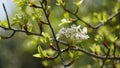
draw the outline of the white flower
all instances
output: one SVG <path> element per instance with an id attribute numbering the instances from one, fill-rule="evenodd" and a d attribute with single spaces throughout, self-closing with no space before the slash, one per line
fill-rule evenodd
<path id="1" fill-rule="evenodd" d="M 87 29 L 88 28 L 84 27 L 81 32 L 84 34 L 87 34 Z"/>
<path id="2" fill-rule="evenodd" d="M 58 39 L 62 36 L 61 35 L 65 34 L 66 30 L 64 27 L 63 27 L 56 36 L 56 39 Z"/>
<path id="3" fill-rule="evenodd" d="M 89 38 L 89 36 L 87 34 L 87 28 L 85 26 L 82 30 L 80 27 L 80 25 L 78 26 L 77 27 L 74 23 L 72 26 L 71 24 L 71 28 L 64 28 L 60 29 L 57 35 L 56 36 L 57 40 L 58 40 L 63 37 L 64 37 L 68 40 L 76 42 L 82 42 L 80 41 L 85 40 Z"/>

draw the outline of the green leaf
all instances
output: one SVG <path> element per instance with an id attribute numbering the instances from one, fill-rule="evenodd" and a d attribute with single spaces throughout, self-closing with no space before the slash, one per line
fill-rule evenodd
<path id="1" fill-rule="evenodd" d="M 31 32 L 33 28 L 33 25 L 29 23 L 28 24 L 28 31 L 30 31 Z"/>
<path id="2" fill-rule="evenodd" d="M 101 51 L 100 45 L 95 44 L 94 43 L 92 47 L 89 48 L 93 51 L 92 52 L 100 53 Z"/>
<path id="3" fill-rule="evenodd" d="M 70 17 L 68 12 L 65 12 L 64 14 L 64 18 L 69 19 Z"/>
<path id="4" fill-rule="evenodd" d="M 80 7 L 80 6 L 84 1 L 85 0 L 80 0 L 72 3 L 74 4 L 78 7 Z"/>
<path id="5" fill-rule="evenodd" d="M 46 50 L 46 51 L 48 55 L 52 56 L 56 53 L 51 49 L 52 48 Z"/>
<path id="6" fill-rule="evenodd" d="M 47 56 L 46 51 L 45 51 L 40 47 L 42 46 L 38 46 L 38 51 L 41 56 L 42 57 L 46 57 Z"/>
<path id="7" fill-rule="evenodd" d="M 62 3 L 62 0 L 57 0 L 58 3 Z"/>
<path id="8" fill-rule="evenodd" d="M 61 6 L 65 6 L 65 2 L 64 2 L 61 0 L 57 0 L 58 4 L 63 5 Z"/>
<path id="9" fill-rule="evenodd" d="M 42 54 L 37 53 L 33 55 L 33 57 L 42 58 L 41 55 Z"/>
<path id="10" fill-rule="evenodd" d="M 4 27 L 7 27 L 8 25 L 6 21 L 0 21 L 0 25 Z"/>
<path id="11" fill-rule="evenodd" d="M 48 33 L 44 33 L 43 31 L 42 35 L 46 38 L 43 39 L 47 42 L 45 43 L 50 43 L 50 35 Z"/>
<path id="12" fill-rule="evenodd" d="M 74 56 L 72 52 L 70 50 L 69 53 L 70 58 L 73 58 Z"/>

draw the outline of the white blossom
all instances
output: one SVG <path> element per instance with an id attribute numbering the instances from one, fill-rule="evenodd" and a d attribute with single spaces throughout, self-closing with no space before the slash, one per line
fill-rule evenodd
<path id="1" fill-rule="evenodd" d="M 80 27 L 80 25 L 78 26 L 77 27 L 74 23 L 73 26 L 72 24 L 70 28 L 64 28 L 64 27 L 60 29 L 57 35 L 56 36 L 57 40 L 58 40 L 63 37 L 64 37 L 68 40 L 75 42 L 82 42 L 80 41 L 85 40 L 89 38 L 89 36 L 87 34 L 87 28 L 85 26 L 82 30 Z"/>

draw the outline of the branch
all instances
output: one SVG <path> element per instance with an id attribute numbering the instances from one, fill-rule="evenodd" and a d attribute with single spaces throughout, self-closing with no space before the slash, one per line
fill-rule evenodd
<path id="1" fill-rule="evenodd" d="M 73 48 L 73 46 L 69 48 L 69 50 L 78 51 L 82 52 L 93 57 L 104 60 L 104 59 L 115 60 L 120 60 L 120 57 L 108 56 L 107 57 L 105 56 L 96 55 L 96 54 L 89 52 L 88 51 L 81 48 L 76 47 L 74 46 Z"/>
<path id="2" fill-rule="evenodd" d="M 45 3 L 40 2 L 42 9 L 45 15 L 47 21 L 52 33 L 55 40 L 56 45 L 58 50 L 58 53 L 62 62 L 62 63 L 64 66 L 64 68 L 65 68 L 64 60 L 61 54 L 62 53 L 57 40 L 56 37 L 54 30 L 50 22 L 49 17 L 47 13 L 46 9 L 43 4 Z"/>
<path id="3" fill-rule="evenodd" d="M 106 23 L 112 19 L 113 18 L 119 15 L 120 13 L 120 9 L 118 12 L 110 16 L 105 23 Z"/>
<path id="4" fill-rule="evenodd" d="M 89 27 L 94 28 L 94 26 L 88 23 L 82 19 L 75 13 L 74 13 L 69 10 L 65 8 L 64 9 L 64 10 L 73 15 L 79 20 L 84 23 Z"/>
<path id="5" fill-rule="evenodd" d="M 4 3 L 3 2 L 3 7 L 5 12 L 8 24 L 8 26 L 11 30 L 9 19 L 6 8 L 5 7 Z"/>
<path id="6" fill-rule="evenodd" d="M 106 24 L 113 18 L 119 15 L 120 13 L 120 9 L 118 12 L 108 17 L 106 21 L 105 22 L 101 21 L 100 23 L 93 27 L 96 29 Z"/>
<path id="7" fill-rule="evenodd" d="M 110 52 L 110 48 L 106 48 L 108 49 L 108 51 L 105 58 L 107 58 L 102 60 L 104 61 L 103 62 L 101 68 L 103 68 L 106 60 L 108 58 Z"/>
<path id="8" fill-rule="evenodd" d="M 116 49 L 117 47 L 115 41 L 114 43 L 114 49 L 113 54 L 115 58 L 116 55 Z"/>
<path id="9" fill-rule="evenodd" d="M 22 30 L 12 29 L 13 28 L 9 29 L 11 28 L 5 28 L 7 27 L 0 26 L 2 29 L 7 30 L 13 31 L 12 35 L 11 35 L 5 38 L 7 39 L 13 37 L 16 32 L 20 32 L 25 33 L 28 35 L 33 35 L 38 36 L 42 36 L 44 35 L 35 33 Z M 3 39 L 4 39 L 4 38 L 3 37 Z"/>
<path id="10" fill-rule="evenodd" d="M 0 37 L 3 39 L 8 39 L 14 36 L 16 32 L 14 31 L 11 35 L 7 37 L 3 36 Z"/>
<path id="11" fill-rule="evenodd" d="M 91 24 L 85 21 L 81 18 L 75 13 L 72 12 L 64 7 L 63 8 L 64 10 L 73 15 L 79 20 L 84 23 L 89 27 L 94 28 L 92 29 L 97 29 L 102 26 L 104 25 L 107 24 L 108 20 L 109 21 L 114 17 L 118 16 L 120 14 L 120 10 L 116 13 L 108 17 L 108 18 L 105 22 L 101 21 L 100 22 L 100 23 L 94 26 Z M 76 11 L 77 11 L 77 10 L 76 9 Z M 105 23 L 105 24 L 104 24 L 104 23 Z"/>

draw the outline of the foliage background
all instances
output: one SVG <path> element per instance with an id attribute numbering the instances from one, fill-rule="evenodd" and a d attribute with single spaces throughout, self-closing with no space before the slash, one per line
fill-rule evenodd
<path id="1" fill-rule="evenodd" d="M 37 53 L 37 41 L 39 40 L 38 37 L 34 36 L 28 36 L 24 33 L 16 33 L 12 38 L 8 39 L 1 39 L 0 42 L 0 68 L 49 68 L 60 67 L 61 65 L 60 59 L 57 59 L 53 61 L 48 62 L 48 63 L 42 59 L 36 58 L 32 56 L 33 54 Z M 96 30 L 89 27 L 87 25 L 80 21 L 77 21 L 78 26 L 79 25 L 88 27 L 88 35 L 91 37 L 86 41 L 84 41 L 76 45 L 84 49 L 86 49 L 92 52 L 97 52 L 95 53 L 104 55 L 107 51 L 108 50 L 104 47 L 103 42 L 106 42 L 108 46 L 109 48 L 110 46 L 111 52 L 110 54 L 111 56 L 114 49 L 113 46 L 114 41 L 116 43 L 118 47 L 120 47 L 120 38 L 119 40 L 120 34 L 120 22 L 119 17 L 120 19 L 120 14 L 116 17 L 115 17 L 105 25 Z M 98 24 L 102 19 L 102 21 L 106 21 L 107 18 L 113 14 L 117 13 L 117 12 L 120 8 L 120 0 L 84 0 L 84 1 L 80 6 L 80 8 L 78 14 L 80 18 L 81 18 L 87 22 L 92 23 L 90 24 L 95 25 Z M 39 33 L 39 27 L 37 24 L 38 20 L 37 22 L 39 16 L 43 16 L 42 10 L 32 8 L 29 6 L 29 2 L 33 2 L 35 4 L 39 5 L 39 0 L 14 0 L 16 7 L 14 16 L 11 18 L 10 19 L 10 23 L 11 23 L 13 28 L 21 29 L 18 26 L 19 23 L 24 24 L 28 24 L 29 26 L 29 30 L 35 32 Z M 65 14 L 63 8 L 56 5 L 57 1 L 53 0 L 48 0 L 48 5 L 51 6 L 50 10 L 50 20 L 54 29 L 56 34 L 61 27 L 69 27 L 72 23 L 66 25 L 58 26 L 61 22 L 61 19 L 63 19 Z M 73 65 L 68 68 L 100 68 L 101 64 L 102 66 L 102 61 L 80 52 L 76 52 L 78 55 Z M 73 12 L 75 11 L 76 7 L 73 3 L 75 1 L 77 2 L 78 0 L 66 0 L 67 6 L 68 9 Z M 105 67 L 109 68 L 113 68 L 112 62 L 114 61 L 107 60 L 105 64 Z M 2 29 L 0 29 L 0 35 L 4 35 L 6 36 L 10 34 L 12 33 L 10 31 L 6 31 Z M 50 30 L 47 26 L 44 26 L 44 31 L 47 32 L 52 36 Z M 68 60 L 69 58 L 67 53 L 66 53 L 62 56 L 64 56 L 66 62 L 70 61 Z M 7 26 L 6 21 L 0 21 L 1 25 L 6 26 Z M 116 63 L 116 68 L 119 68 L 120 66 L 119 59 Z M 118 48 L 116 54 L 118 57 L 119 55 L 120 49 Z M 40 19 L 45 21 L 45 18 L 43 17 Z M 45 49 L 49 47 L 44 45 Z M 74 16 L 70 15 L 70 17 L 75 18 Z M 116 40 L 117 37 L 117 42 Z"/>

